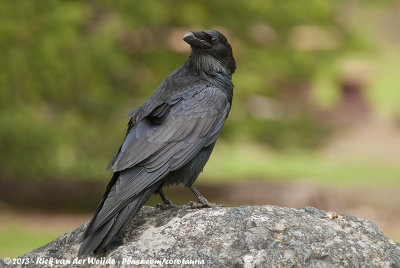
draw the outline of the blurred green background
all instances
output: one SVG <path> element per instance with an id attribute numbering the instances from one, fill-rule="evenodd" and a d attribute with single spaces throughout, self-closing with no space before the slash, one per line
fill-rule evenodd
<path id="1" fill-rule="evenodd" d="M 400 194 L 400 74 L 400 4 L 396 1 L 337 0 L 243 1 L 87 1 L 20 0 L 2 2 L 0 9 L 0 208 L 0 257 L 14 257 L 40 246 L 89 219 L 95 208 L 111 175 L 105 169 L 123 139 L 128 119 L 125 114 L 145 101 L 167 75 L 185 61 L 190 52 L 189 46 L 180 39 L 188 30 L 217 29 L 224 33 L 232 45 L 238 68 L 233 78 L 235 86 L 233 107 L 213 154 L 197 183 L 210 200 L 232 205 L 265 204 L 298 207 L 312 205 L 322 209 L 346 213 L 374 221 L 392 239 L 400 241 Z M 183 204 L 194 198 L 181 187 L 169 189 L 172 200 Z M 155 197 L 149 204 L 158 203 Z"/>

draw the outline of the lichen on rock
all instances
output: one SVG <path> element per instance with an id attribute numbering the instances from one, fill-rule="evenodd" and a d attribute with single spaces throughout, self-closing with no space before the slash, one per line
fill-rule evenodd
<path id="1" fill-rule="evenodd" d="M 36 260 L 70 260 L 68 267 L 102 267 L 106 261 L 113 262 L 110 266 L 123 267 L 133 265 L 151 266 L 236 267 L 366 267 L 400 267 L 400 245 L 385 237 L 374 223 L 351 216 L 322 211 L 311 207 L 300 209 L 265 206 L 219 207 L 192 210 L 187 205 L 166 210 L 160 210 L 150 207 L 143 207 L 139 213 L 117 238 L 103 255 L 77 257 L 80 238 L 87 224 L 63 235 L 46 245 L 20 257 L 29 259 L 30 263 L 19 267 L 37 267 Z M 53 267 L 66 267 L 65 264 L 53 264 Z"/>

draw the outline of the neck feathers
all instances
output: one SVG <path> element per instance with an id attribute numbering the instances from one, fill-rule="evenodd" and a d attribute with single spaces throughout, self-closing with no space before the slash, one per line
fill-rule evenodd
<path id="1" fill-rule="evenodd" d="M 231 76 L 231 74 L 227 68 L 219 61 L 210 55 L 200 53 L 192 52 L 191 56 L 189 58 L 190 65 L 198 71 L 202 71 L 209 74 L 221 73 L 226 75 Z"/>

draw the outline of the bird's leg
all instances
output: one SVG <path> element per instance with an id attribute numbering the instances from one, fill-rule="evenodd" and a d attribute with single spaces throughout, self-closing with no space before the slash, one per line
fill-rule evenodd
<path id="1" fill-rule="evenodd" d="M 163 202 L 161 205 L 161 203 L 157 204 L 157 208 L 164 210 L 170 208 L 174 207 L 175 205 L 166 197 L 161 188 L 158 191 L 159 194 Z"/>
<path id="2" fill-rule="evenodd" d="M 191 201 L 190 201 L 188 205 L 192 208 L 206 208 L 215 207 L 216 205 L 215 203 L 211 203 L 203 196 L 201 194 L 195 187 L 191 186 L 190 188 L 192 192 L 196 195 L 197 198 L 199 203 L 198 203 Z"/>
<path id="3" fill-rule="evenodd" d="M 174 205 L 173 204 L 165 195 L 162 190 L 161 188 L 159 191 L 158 191 L 161 198 L 164 204 L 170 205 Z"/>

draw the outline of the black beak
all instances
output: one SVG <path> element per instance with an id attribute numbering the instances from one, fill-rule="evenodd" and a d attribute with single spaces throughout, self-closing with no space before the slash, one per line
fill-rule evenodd
<path id="1" fill-rule="evenodd" d="M 205 33 L 201 32 L 188 32 L 183 36 L 183 40 L 187 43 L 192 46 L 198 47 L 206 49 L 213 47 L 206 41 L 201 37 L 205 37 Z"/>

